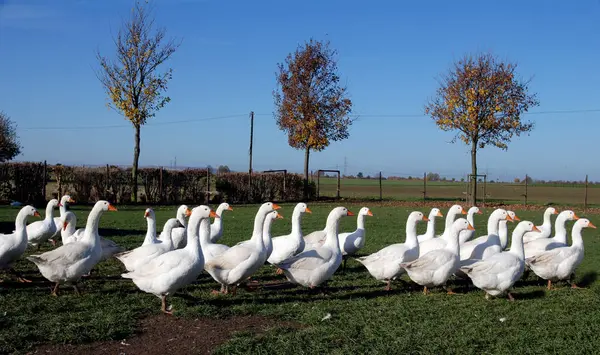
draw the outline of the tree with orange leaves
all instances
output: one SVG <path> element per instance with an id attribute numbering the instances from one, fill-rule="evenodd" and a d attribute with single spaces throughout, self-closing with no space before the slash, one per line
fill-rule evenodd
<path id="1" fill-rule="evenodd" d="M 157 111 L 163 107 L 171 100 L 163 94 L 166 90 L 168 81 L 172 78 L 172 69 L 168 69 L 163 72 L 159 72 L 158 67 L 164 63 L 175 52 L 179 45 L 172 39 L 165 41 L 165 29 L 159 29 L 152 33 L 154 21 L 142 4 L 136 3 L 130 19 L 124 23 L 115 40 L 116 52 L 115 60 L 110 59 L 97 52 L 97 56 L 100 66 L 97 75 L 105 90 L 110 101 L 108 105 L 125 116 L 133 124 L 135 135 L 135 141 L 132 174 L 132 201 L 137 202 L 137 186 L 138 166 L 140 151 L 140 130 L 149 118 L 154 117 Z"/>
<path id="2" fill-rule="evenodd" d="M 337 72 L 336 51 L 330 48 L 329 43 L 312 40 L 298 46 L 295 52 L 288 55 L 284 63 L 279 63 L 276 75 L 278 87 L 273 93 L 276 109 L 274 115 L 280 129 L 287 133 L 290 147 L 305 150 L 305 158 L 304 169 L 305 179 L 304 198 L 308 198 L 309 159 L 310 151 L 322 151 L 333 141 L 343 140 L 349 137 L 349 128 L 353 120 L 349 115 L 352 108 L 352 102 L 347 96 L 347 88 L 339 84 L 340 78 Z"/>
<path id="3" fill-rule="evenodd" d="M 529 93 L 529 81 L 519 80 L 516 76 L 517 64 L 504 62 L 489 53 L 476 56 L 468 55 L 456 62 L 447 74 L 443 76 L 435 96 L 425 106 L 425 114 L 430 116 L 441 130 L 448 131 L 457 131 L 452 143 L 459 139 L 471 147 L 472 181 L 470 195 L 472 205 L 476 205 L 477 189 L 477 150 L 490 145 L 506 150 L 513 136 L 531 132 L 534 126 L 532 122 L 524 122 L 520 117 L 531 108 L 540 105 L 536 95 Z"/>

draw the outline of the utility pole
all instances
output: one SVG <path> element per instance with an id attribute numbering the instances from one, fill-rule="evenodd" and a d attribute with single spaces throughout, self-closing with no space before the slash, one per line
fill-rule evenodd
<path id="1" fill-rule="evenodd" d="M 254 113 L 252 110 L 250 113 L 250 137 L 249 156 L 249 173 L 251 176 L 252 172 L 252 161 L 253 141 L 253 129 Z"/>
<path id="2" fill-rule="evenodd" d="M 343 175 L 346 176 L 347 176 L 347 158 L 345 155 L 344 160 L 344 171 Z"/>

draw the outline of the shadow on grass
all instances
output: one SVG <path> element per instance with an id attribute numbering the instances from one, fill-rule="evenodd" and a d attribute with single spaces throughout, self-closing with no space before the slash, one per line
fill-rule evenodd
<path id="1" fill-rule="evenodd" d="M 104 237 L 106 238 L 117 237 L 134 236 L 145 235 L 147 231 L 143 230 L 122 229 L 106 228 L 99 228 L 99 234 Z"/>
<path id="2" fill-rule="evenodd" d="M 598 273 L 594 271 L 592 271 L 584 274 L 580 279 L 580 280 L 577 285 L 581 287 L 588 287 L 594 283 L 597 279 L 598 277 Z"/>
<path id="3" fill-rule="evenodd" d="M 528 300 L 535 299 L 544 298 L 546 294 L 544 290 L 532 290 L 534 291 L 518 292 L 512 292 L 512 294 L 516 300 Z"/>

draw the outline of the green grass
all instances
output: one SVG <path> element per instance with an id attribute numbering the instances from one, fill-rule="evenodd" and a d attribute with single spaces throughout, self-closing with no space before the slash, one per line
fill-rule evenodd
<path id="1" fill-rule="evenodd" d="M 584 185 L 561 185 L 549 183 L 547 184 L 532 184 L 527 187 L 528 204 L 546 204 L 551 203 L 558 204 L 583 205 L 585 193 Z M 488 183 L 484 191 L 483 183 L 478 184 L 478 199 L 482 199 L 485 194 L 487 201 L 501 201 L 505 203 L 524 203 L 525 186 L 521 184 L 503 183 Z M 382 180 L 382 195 L 384 199 L 401 200 L 422 200 L 424 188 L 423 181 L 413 180 Z M 379 179 L 341 179 L 340 184 L 340 196 L 347 198 L 380 198 Z M 462 182 L 427 181 L 426 195 L 429 200 L 465 200 L 466 183 Z M 337 178 L 320 178 L 320 196 L 335 196 L 337 192 Z M 588 185 L 588 206 L 600 206 L 600 184 Z"/>
<path id="2" fill-rule="evenodd" d="M 256 292 L 239 291 L 237 296 L 211 296 L 210 291 L 218 285 L 207 275 L 202 275 L 196 283 L 187 287 L 170 300 L 178 317 L 226 317 L 232 315 L 260 315 L 301 323 L 301 328 L 278 327 L 260 335 L 245 332 L 240 333 L 216 350 L 220 354 L 253 353 L 290 354 L 290 349 L 299 354 L 330 353 L 459 353 L 463 354 L 500 353 L 594 353 L 600 345 L 597 335 L 600 331 L 600 282 L 596 281 L 596 272 L 600 266 L 600 243 L 598 230 L 584 230 L 586 259 L 577 271 L 577 281 L 589 288 L 575 291 L 562 285 L 558 290 L 546 291 L 543 283 L 533 276 L 519 282 L 514 291 L 516 303 L 501 299 L 485 300 L 483 292 L 460 283 L 451 283 L 460 294 L 448 295 L 438 289 L 426 297 L 413 283 L 396 283 L 392 292 L 383 292 L 384 284 L 374 280 L 362 266 L 350 259 L 346 273 L 337 272 L 329 283 L 330 295 L 312 293 L 302 287 L 274 290 L 262 289 Z M 138 291 L 130 280 L 121 279 L 122 266 L 115 259 L 98 265 L 98 275 L 83 282 L 83 296 L 79 297 L 67 286 L 58 298 L 50 297 L 50 284 L 42 279 L 34 264 L 22 258 L 16 267 L 35 282 L 31 284 L 18 284 L 7 278 L 0 286 L 0 353 L 25 352 L 42 343 L 79 343 L 110 339 L 119 340 L 134 335 L 139 319 L 160 313 L 160 301 L 154 296 Z M 389 244 L 404 241 L 405 222 L 410 209 L 402 207 L 384 207 L 374 203 L 369 206 L 375 215 L 367 220 L 367 240 L 364 253 L 371 253 Z M 145 230 L 143 208 L 118 207 L 118 212 L 104 214 L 101 220 L 101 233 L 129 249 L 141 244 Z M 225 214 L 225 235 L 221 242 L 231 245 L 250 236 L 256 206 L 234 206 L 234 211 Z M 322 228 L 332 204 L 308 204 L 314 213 L 303 218 L 304 232 Z M 273 235 L 288 233 L 293 205 L 283 205 L 281 213 L 286 219 L 274 221 Z M 0 229 L 5 232 L 11 229 L 17 208 L 0 208 Z M 155 208 L 160 231 L 166 219 L 174 216 L 175 207 Z M 265 265 L 255 277 L 258 281 L 272 281 L 280 278 L 271 267 Z M 516 211 L 520 218 L 541 222 L 541 211 Z M 475 226 L 482 234 L 490 211 L 485 209 L 483 216 L 476 216 Z M 78 225 L 83 226 L 89 209 L 73 208 L 79 220 Z M 341 230 L 355 229 L 355 218 L 342 220 Z M 592 221 L 599 225 L 600 215 L 589 215 Z M 357 211 L 362 205 L 348 205 L 349 209 Z M 443 222 L 438 224 L 439 231 L 443 230 Z M 322 320 L 329 312 L 331 319 Z"/>

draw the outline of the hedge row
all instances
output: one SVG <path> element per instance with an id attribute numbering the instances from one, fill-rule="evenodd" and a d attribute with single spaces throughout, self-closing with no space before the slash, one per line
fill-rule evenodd
<path id="1" fill-rule="evenodd" d="M 162 168 L 146 168 L 140 170 L 138 176 L 138 201 L 145 204 L 177 204 L 184 203 L 195 204 L 204 203 L 207 199 L 207 192 L 211 203 L 226 201 L 233 203 L 260 203 L 268 200 L 277 201 L 294 201 L 301 200 L 303 196 L 303 176 L 296 174 L 269 174 L 261 173 L 250 176 L 245 173 L 228 173 L 215 175 L 203 169 L 169 170 Z M 0 167 L 0 200 L 5 203 L 14 200 L 27 203 L 43 203 L 46 196 L 42 195 L 47 188 L 47 198 L 59 196 L 67 192 L 79 203 L 92 203 L 100 199 L 104 199 L 122 204 L 131 201 L 131 168 L 123 168 L 115 166 L 97 167 L 78 167 L 58 165 L 47 167 L 47 178 L 43 177 L 44 163 L 2 163 Z M 314 198 L 316 189 L 312 182 L 309 188 L 309 198 Z"/>

